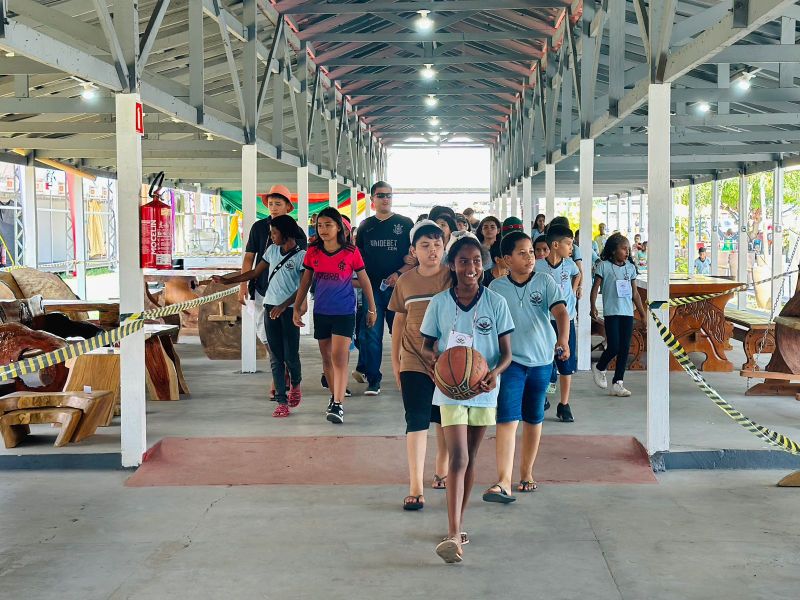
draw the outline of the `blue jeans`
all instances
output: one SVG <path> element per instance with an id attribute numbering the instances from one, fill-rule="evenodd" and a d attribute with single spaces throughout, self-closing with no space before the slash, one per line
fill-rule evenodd
<path id="1" fill-rule="evenodd" d="M 357 370 L 365 374 L 370 386 L 379 386 L 382 380 L 381 366 L 383 350 L 384 320 L 387 325 L 391 335 L 394 316 L 394 311 L 388 310 L 388 306 L 394 287 L 381 292 L 378 286 L 373 285 L 372 288 L 377 312 L 375 325 L 371 328 L 367 326 L 366 320 L 368 313 L 365 306 L 358 325 L 359 349 L 359 356 Z"/>
<path id="2" fill-rule="evenodd" d="M 496 423 L 507 423 L 521 420 L 526 423 L 535 425 L 544 422 L 544 407 L 548 382 L 552 368 L 552 364 L 530 367 L 524 366 L 512 361 L 510 365 L 500 378 L 500 389 L 498 393 Z"/>

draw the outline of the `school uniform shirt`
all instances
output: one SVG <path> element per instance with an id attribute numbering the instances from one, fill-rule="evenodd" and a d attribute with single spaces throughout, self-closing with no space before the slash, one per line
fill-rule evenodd
<path id="1" fill-rule="evenodd" d="M 264 304 L 273 306 L 281 304 L 291 297 L 295 296 L 298 289 L 303 267 L 303 262 L 306 251 L 298 248 L 291 250 L 295 253 L 284 262 L 276 273 L 275 270 L 289 253 L 284 254 L 280 246 L 273 244 L 268 247 L 263 257 L 269 265 L 269 284 L 264 297 Z"/>
<path id="2" fill-rule="evenodd" d="M 614 264 L 610 261 L 604 260 L 599 262 L 594 276 L 602 278 L 600 289 L 602 293 L 603 313 L 606 316 L 618 315 L 623 316 L 633 316 L 634 310 L 632 294 L 638 292 L 632 288 L 630 298 L 620 298 L 618 294 L 616 280 L 626 280 L 632 281 L 636 279 L 637 273 L 636 267 L 627 260 L 622 266 Z"/>
<path id="3" fill-rule="evenodd" d="M 528 281 L 522 284 L 513 281 L 510 276 L 498 279 L 491 283 L 490 290 L 500 295 L 506 300 L 515 328 L 511 341 L 513 361 L 525 367 L 532 367 L 546 365 L 553 362 L 555 345 L 557 340 L 556 333 L 550 323 L 551 309 L 555 306 L 566 303 L 560 287 L 552 276 L 537 271 L 532 274 Z"/>
<path id="4" fill-rule="evenodd" d="M 542 273 L 552 276 L 559 287 L 564 299 L 570 319 L 575 319 L 577 315 L 577 298 L 572 287 L 572 282 L 574 277 L 578 276 L 580 272 L 574 260 L 570 258 L 566 258 L 556 265 L 552 265 L 545 259 L 540 259 L 535 262 L 535 272 Z"/>
<path id="5" fill-rule="evenodd" d="M 436 275 L 424 276 L 419 273 L 417 267 L 406 272 L 398 279 L 388 305 L 388 309 L 400 314 L 405 314 L 405 327 L 401 338 L 400 359 L 400 372 L 412 371 L 428 374 L 428 369 L 421 357 L 421 351 L 423 340 L 420 329 L 426 310 L 432 298 L 437 294 L 451 287 L 451 280 L 449 268 L 443 268 Z"/>
<path id="6" fill-rule="evenodd" d="M 414 224 L 409 218 L 394 213 L 389 219 L 381 220 L 374 216 L 369 217 L 362 222 L 357 231 L 356 244 L 364 259 L 367 274 L 373 287 L 379 287 L 382 280 L 388 277 L 403 266 L 405 256 L 409 253 L 410 243 L 410 232 Z"/>
<path id="7" fill-rule="evenodd" d="M 495 368 L 500 359 L 499 338 L 509 334 L 515 329 L 506 300 L 502 296 L 480 285 L 478 293 L 469 306 L 463 306 L 457 303 L 454 287 L 439 293 L 432 298 L 425 313 L 420 330 L 422 336 L 438 341 L 438 352 L 443 352 L 447 347 L 451 330 L 473 336 L 473 348 L 483 355 L 490 369 Z M 472 407 L 496 407 L 499 388 L 499 379 L 495 389 L 478 395 L 467 401 L 454 400 L 444 395 L 438 388 L 434 391 L 433 405 L 458 405 Z"/>
<path id="8" fill-rule="evenodd" d="M 307 250 L 303 263 L 304 268 L 312 271 L 315 285 L 314 308 L 314 313 L 332 316 L 356 314 L 356 297 L 352 282 L 352 274 L 364 269 L 364 262 L 358 249 L 353 246 L 343 247 L 331 254 L 318 246 L 313 246 Z"/>
<path id="9" fill-rule="evenodd" d="M 711 263 L 711 259 L 700 260 L 699 258 L 694 261 L 694 269 L 697 274 L 706 275 L 710 274 Z"/>
<path id="10" fill-rule="evenodd" d="M 254 269 L 264 258 L 264 253 L 267 248 L 272 245 L 270 233 L 270 225 L 272 216 L 256 221 L 251 228 L 248 236 L 248 240 L 245 249 L 245 253 L 252 253 L 256 255 L 253 265 Z M 251 296 L 255 293 L 263 297 L 266 291 L 269 274 L 265 271 L 259 278 L 250 281 L 248 285 L 248 289 Z M 296 240 L 297 245 L 304 250 L 307 248 L 307 239 L 305 234 L 298 225 L 298 237 Z"/>

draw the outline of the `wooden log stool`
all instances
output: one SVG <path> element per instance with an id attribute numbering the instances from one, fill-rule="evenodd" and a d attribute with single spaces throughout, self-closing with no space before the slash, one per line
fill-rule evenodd
<path id="1" fill-rule="evenodd" d="M 69 360 L 66 364 L 70 370 L 68 378 L 64 388 L 64 392 L 82 392 L 87 388 L 94 390 L 109 390 L 113 398 L 111 408 L 100 426 L 110 426 L 114 416 L 119 414 L 120 400 L 120 356 L 118 348 L 101 348 Z"/>
<path id="2" fill-rule="evenodd" d="M 233 294 L 216 301 L 201 305 L 199 309 L 199 334 L 204 351 L 208 358 L 214 360 L 238 360 L 241 356 L 241 312 L 244 308 L 238 301 L 237 295 Z M 203 290 L 203 297 L 228 289 L 236 284 L 227 285 L 210 283 Z M 266 357 L 266 350 L 259 340 L 257 344 L 257 358 L 262 359 Z"/>

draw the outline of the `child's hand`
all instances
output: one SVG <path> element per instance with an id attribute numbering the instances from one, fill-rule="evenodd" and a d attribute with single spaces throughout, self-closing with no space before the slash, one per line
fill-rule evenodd
<path id="1" fill-rule="evenodd" d="M 578 286 L 575 290 L 575 294 L 577 299 L 580 299 L 582 296 L 582 286 Z"/>
<path id="2" fill-rule="evenodd" d="M 211 279 L 214 283 L 221 284 L 225 284 L 226 282 L 223 276 L 217 275 L 212 275 Z"/>
<path id="3" fill-rule="evenodd" d="M 274 320 L 279 318 L 283 313 L 286 309 L 286 307 L 279 306 L 275 306 L 270 312 L 269 315 L 270 319 Z"/>
<path id="4" fill-rule="evenodd" d="M 487 392 L 492 390 L 496 387 L 497 383 L 497 374 L 494 370 L 490 370 L 480 384 L 481 388 L 483 392 Z"/>
<path id="5" fill-rule="evenodd" d="M 559 341 L 556 346 L 556 358 L 561 361 L 565 361 L 569 359 L 571 355 L 569 347 L 568 340 L 566 342 L 562 341 Z"/>
<path id="6" fill-rule="evenodd" d="M 416 258 L 409 254 L 404 257 L 404 263 L 407 265 L 412 266 L 416 266 L 418 262 Z"/>
<path id="7" fill-rule="evenodd" d="M 372 309 L 367 311 L 366 322 L 367 326 L 371 328 L 376 324 L 377 314 L 375 307 L 372 307 Z"/>
<path id="8" fill-rule="evenodd" d="M 303 315 L 305 315 L 307 311 L 307 305 L 305 301 L 298 306 L 295 306 L 293 316 L 293 322 L 295 326 L 301 328 L 305 326 L 304 322 L 302 320 Z"/>
<path id="9" fill-rule="evenodd" d="M 248 298 L 248 289 L 247 284 L 242 283 L 244 284 L 240 284 L 240 290 L 238 296 L 238 300 L 241 305 L 245 306 Z M 213 281 L 213 276 L 212 279 Z"/>
<path id="10" fill-rule="evenodd" d="M 438 353 L 433 350 L 422 347 L 420 353 L 424 363 L 428 370 L 429 373 L 433 378 L 435 365 L 438 359 Z"/>
<path id="11" fill-rule="evenodd" d="M 597 317 L 598 319 L 598 313 L 599 315 L 597 308 L 594 306 L 592 306 L 590 310 L 590 316 L 596 319 Z"/>
<path id="12" fill-rule="evenodd" d="M 393 371 L 396 382 L 396 384 L 398 388 L 398 390 L 402 392 L 401 385 L 399 366 L 399 365 L 394 366 L 396 365 L 393 364 Z"/>

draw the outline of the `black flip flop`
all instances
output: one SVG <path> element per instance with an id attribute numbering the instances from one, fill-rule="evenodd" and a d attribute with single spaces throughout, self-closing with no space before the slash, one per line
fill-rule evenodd
<path id="1" fill-rule="evenodd" d="M 423 509 L 424 507 L 423 495 L 415 496 L 408 495 L 404 500 L 403 505 L 403 509 L 407 511 L 415 511 Z"/>
<path id="2" fill-rule="evenodd" d="M 490 487 L 497 488 L 501 491 L 497 492 L 487 490 L 482 497 L 483 501 L 506 504 L 511 503 L 516 501 L 516 498 L 512 496 L 499 484 Z"/>

